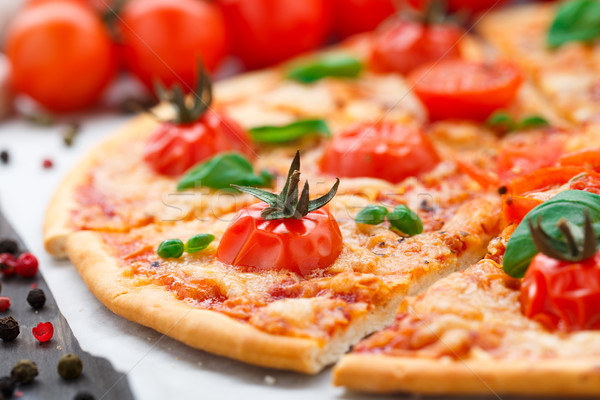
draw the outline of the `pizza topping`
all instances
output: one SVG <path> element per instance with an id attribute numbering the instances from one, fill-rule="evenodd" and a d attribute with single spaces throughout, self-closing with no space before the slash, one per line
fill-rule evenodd
<path id="1" fill-rule="evenodd" d="M 364 208 L 356 215 L 355 219 L 356 223 L 372 225 L 376 225 L 380 224 L 384 222 L 386 217 L 390 213 L 386 207 L 377 205 L 369 205 Z"/>
<path id="2" fill-rule="evenodd" d="M 308 120 L 297 121 L 287 125 L 281 126 L 262 126 L 253 128 L 249 130 L 250 136 L 254 142 L 265 143 L 285 143 L 297 140 L 306 136 L 317 134 L 327 137 L 331 137 L 331 132 L 326 122 L 321 119 L 310 119 Z"/>
<path id="3" fill-rule="evenodd" d="M 304 83 L 311 83 L 327 77 L 346 78 L 355 78 L 363 71 L 363 65 L 357 58 L 343 53 L 331 53 L 293 63 L 287 72 L 287 78 Z"/>
<path id="4" fill-rule="evenodd" d="M 342 237 L 338 224 L 328 211 L 322 208 L 333 199 L 339 185 L 339 178 L 328 193 L 314 200 L 309 201 L 309 186 L 306 182 L 299 196 L 300 169 L 300 159 L 298 151 L 290 168 L 284 188 L 279 195 L 252 188 L 233 185 L 236 189 L 250 194 L 263 201 L 241 210 L 236 216 L 223 235 L 217 250 L 217 259 L 226 264 L 258 271 L 274 269 L 292 271 L 306 276 L 316 270 L 327 268 L 336 260 L 342 249 Z"/>
<path id="5" fill-rule="evenodd" d="M 211 234 L 199 234 L 190 238 L 185 244 L 184 249 L 186 253 L 191 254 L 201 251 L 205 249 L 215 240 L 215 236 Z"/>
<path id="6" fill-rule="evenodd" d="M 51 322 L 46 322 L 44 323 L 40 323 L 32 329 L 32 333 L 35 338 L 42 343 L 50 341 L 53 338 L 54 328 Z"/>
<path id="7" fill-rule="evenodd" d="M 321 168 L 324 173 L 347 177 L 372 177 L 386 180 L 393 183 L 398 183 L 411 176 L 418 176 L 430 171 L 439 163 L 440 159 L 434 145 L 423 130 L 390 122 L 384 121 L 375 124 L 367 123 L 359 124 L 335 136 L 326 147 L 321 162 Z"/>
<path id="8" fill-rule="evenodd" d="M 392 230 L 396 230 L 405 235 L 412 236 L 423 232 L 423 225 L 421 220 L 418 215 L 406 206 L 404 205 L 398 205 L 393 212 L 389 214 L 387 218 L 390 223 Z"/>
<path id="9" fill-rule="evenodd" d="M 164 259 L 173 258 L 177 258 L 181 257 L 184 251 L 184 243 L 179 239 L 167 239 L 160 244 L 157 250 L 157 254 Z"/>
<path id="10" fill-rule="evenodd" d="M 260 175 L 255 175 L 253 166 L 243 155 L 236 153 L 225 153 L 216 156 L 198 165 L 187 172 L 179 182 L 177 188 L 178 191 L 200 187 L 207 187 L 215 189 L 223 189 L 228 188 L 232 185 L 270 186 L 274 177 L 266 171 L 261 171 Z"/>
<path id="11" fill-rule="evenodd" d="M 479 121 L 484 121 L 495 111 L 503 108 L 510 104 L 515 98 L 522 81 L 521 71 L 514 65 L 507 62 L 497 62 L 493 63 L 461 60 L 446 60 L 432 66 L 425 66 L 412 72 L 409 79 L 414 88 L 414 92 L 427 108 L 431 120 L 456 119 L 463 119 Z"/>
<path id="12" fill-rule="evenodd" d="M 600 3 L 595 0 L 575 0 L 564 2 L 558 9 L 557 13 L 548 33 L 547 42 L 550 47 L 556 48 L 570 42 L 580 42 L 589 43 L 600 36 Z"/>
<path id="13" fill-rule="evenodd" d="M 507 133 L 513 131 L 519 131 L 532 129 L 549 126 L 548 121 L 542 117 L 535 115 L 531 115 L 523 118 L 519 121 L 515 121 L 512 116 L 504 111 L 495 111 L 486 121 L 486 125 L 495 130 L 503 133 Z"/>

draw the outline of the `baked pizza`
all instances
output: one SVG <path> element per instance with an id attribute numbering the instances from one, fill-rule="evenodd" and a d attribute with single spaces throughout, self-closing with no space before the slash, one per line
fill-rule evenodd
<path id="1" fill-rule="evenodd" d="M 70 258 L 89 288 L 111 311 L 197 348 L 257 365 L 315 374 L 357 345 L 335 368 L 334 384 L 374 392 L 406 391 L 455 394 L 487 392 L 542 394 L 560 393 L 588 394 L 598 390 L 600 384 L 593 367 L 594 321 L 589 302 L 566 310 L 526 290 L 543 281 L 538 275 L 526 281 L 537 263 L 590 263 L 600 188 L 600 131 L 589 108 L 581 85 L 571 93 L 582 102 L 564 101 L 544 83 L 555 82 L 558 72 L 580 78 L 584 75 L 563 63 L 567 50 L 548 51 L 541 41 L 558 10 L 555 6 L 529 6 L 491 13 L 482 21 L 479 37 L 452 25 L 396 20 L 369 35 L 357 36 L 333 48 L 266 70 L 249 73 L 213 84 L 200 67 L 196 92 L 186 98 L 180 88 L 156 88 L 162 105 L 138 117 L 88 155 L 60 185 L 48 209 L 44 230 L 45 247 L 53 256 Z M 504 36 L 497 33 L 508 20 L 515 21 L 515 30 Z M 536 393 L 528 381 L 550 382 Z M 418 45 L 405 41 L 408 34 L 418 39 Z M 558 342 L 566 351 L 549 351 Z M 589 45 L 573 43 L 577 49 L 588 49 Z"/>

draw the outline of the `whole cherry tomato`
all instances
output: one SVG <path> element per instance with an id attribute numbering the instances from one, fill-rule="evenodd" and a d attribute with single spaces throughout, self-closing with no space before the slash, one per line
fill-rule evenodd
<path id="1" fill-rule="evenodd" d="M 239 57 L 246 67 L 251 69 L 265 67 L 282 61 L 295 55 L 315 49 L 323 43 L 331 23 L 331 17 L 327 0 L 255 0 L 251 1 L 243 0 L 219 0 L 223 10 L 231 36 L 234 53 Z"/>
<path id="2" fill-rule="evenodd" d="M 395 13 L 395 8 L 393 0 L 333 0 L 333 15 L 334 31 L 338 36 L 343 38 L 360 33 L 374 30 L 383 21 Z"/>
<path id="3" fill-rule="evenodd" d="M 13 77 L 13 84 L 17 92 L 28 95 L 49 110 L 57 112 L 66 112 L 80 110 L 94 104 L 101 96 L 104 90 L 112 80 L 116 69 L 113 49 L 108 32 L 100 19 L 89 6 L 73 0 L 55 0 L 35 3 L 24 8 L 12 21 L 7 30 L 5 49 L 12 65 Z"/>
<path id="4" fill-rule="evenodd" d="M 181 83 L 185 91 L 191 91 L 196 84 L 198 60 L 202 60 L 205 67 L 212 72 L 220 63 L 227 53 L 227 40 L 224 21 L 221 11 L 216 5 L 204 0 L 132 0 L 127 2 L 120 15 L 119 28 L 122 44 L 122 51 L 127 67 L 146 85 L 151 89 L 155 80 L 160 80 L 168 89 L 176 83 Z"/>
<path id="5" fill-rule="evenodd" d="M 460 12 L 474 13 L 494 8 L 498 8 L 509 0 L 447 0 L 446 5 L 448 11 L 453 12 L 462 11 Z M 430 4 L 432 0 L 408 0 L 408 3 L 413 7 L 420 10 L 426 9 Z"/>
<path id="6" fill-rule="evenodd" d="M 342 177 L 373 177 L 383 179 L 393 183 L 397 183 L 411 176 L 417 176 L 431 170 L 439 163 L 440 159 L 431 141 L 422 130 L 388 122 L 382 122 L 375 124 L 359 124 L 336 136 L 332 139 L 326 148 L 321 163 L 322 172 Z"/>
<path id="7" fill-rule="evenodd" d="M 281 219 L 266 221 L 261 216 L 261 211 L 267 207 L 267 203 L 257 203 L 240 211 L 229 226 L 220 241 L 217 251 L 217 259 L 226 264 L 247 268 L 258 271 L 265 270 L 288 270 L 306 276 L 316 270 L 328 268 L 338 257 L 342 249 L 342 237 L 338 224 L 329 212 L 325 209 L 320 209 L 310 212 L 305 216 L 299 219 Z"/>
<path id="8" fill-rule="evenodd" d="M 457 26 L 449 24 L 435 24 L 431 25 L 405 20 L 400 20 L 376 35 L 373 40 L 370 64 L 375 71 L 382 72 L 395 72 L 406 74 L 423 65 L 442 60 L 460 58 L 461 54 L 458 44 L 464 32 Z"/>
<path id="9" fill-rule="evenodd" d="M 253 153 L 247 133 L 236 121 L 213 111 L 208 111 L 196 122 L 185 124 L 178 124 L 170 122 L 161 123 L 146 144 L 144 157 L 146 161 L 157 173 L 174 176 L 180 175 L 196 164 L 212 156 L 224 151 L 238 151 L 251 157 Z"/>
<path id="10" fill-rule="evenodd" d="M 549 328 L 570 331 L 586 329 L 600 329 L 600 252 L 597 252 L 593 257 L 583 261 L 575 263 L 557 260 L 540 253 L 532 261 L 522 282 L 520 299 L 522 311 L 524 315 L 537 321 Z"/>
<path id="11" fill-rule="evenodd" d="M 469 119 L 483 122 L 495 110 L 506 107 L 515 99 L 522 80 L 521 71 L 515 66 L 506 62 L 489 63 L 461 60 L 447 60 L 431 66 L 424 66 L 412 72 L 409 79 L 415 93 L 429 111 L 430 120 L 453 119 Z"/>

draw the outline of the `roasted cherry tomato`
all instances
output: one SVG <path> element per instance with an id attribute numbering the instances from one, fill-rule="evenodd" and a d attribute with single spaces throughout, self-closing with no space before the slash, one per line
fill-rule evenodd
<path id="1" fill-rule="evenodd" d="M 410 81 L 414 88 L 415 93 L 428 109 L 431 120 L 452 119 L 469 119 L 479 121 L 485 120 L 493 111 L 508 106 L 515 98 L 522 80 L 521 71 L 515 66 L 505 62 L 488 63 L 462 60 L 446 60 L 438 64 L 417 69 L 410 76 Z"/>
<path id="2" fill-rule="evenodd" d="M 101 96 L 104 90 L 112 80 L 116 69 L 113 49 L 108 32 L 100 19 L 88 5 L 72 0 L 54 0 L 30 5 L 17 14 L 8 27 L 5 46 L 6 53 L 12 65 L 13 85 L 18 92 L 28 95 L 50 111 L 65 112 L 80 110 L 94 104 Z"/>
<path id="3" fill-rule="evenodd" d="M 247 132 L 235 121 L 221 114 L 212 111 L 208 111 L 196 122 L 185 124 L 177 124 L 169 122 L 162 123 L 157 129 L 146 144 L 144 158 L 156 172 L 167 175 L 176 176 L 181 174 L 196 164 L 218 153 L 225 151 L 238 151 L 251 157 L 253 152 Z"/>
<path id="4" fill-rule="evenodd" d="M 446 4 L 448 11 L 453 12 L 461 11 L 464 12 L 478 12 L 494 8 L 499 8 L 502 4 L 507 2 L 509 0 L 448 0 Z M 420 10 L 424 10 L 429 7 L 431 0 L 408 0 L 408 3 L 413 7 Z"/>
<path id="5" fill-rule="evenodd" d="M 255 0 L 251 1 L 243 0 L 219 0 L 225 16 L 231 37 L 234 53 L 240 58 L 247 68 L 258 68 L 267 66 L 280 62 L 297 54 L 315 49 L 323 43 L 331 23 L 331 17 L 327 0 Z"/>
<path id="6" fill-rule="evenodd" d="M 439 61 L 443 59 L 450 59 L 461 58 L 460 49 L 458 45 L 464 32 L 459 27 L 448 24 L 431 25 L 405 20 L 400 20 L 391 26 L 376 34 L 373 40 L 370 64 L 373 70 L 380 72 L 395 72 L 406 74 L 423 65 Z"/>
<path id="7" fill-rule="evenodd" d="M 580 262 L 574 263 L 557 260 L 540 253 L 532 261 L 522 282 L 520 299 L 523 314 L 537 321 L 549 328 L 570 331 L 586 329 L 600 329 L 600 251 L 591 258 Z"/>
<path id="8" fill-rule="evenodd" d="M 393 0 L 334 0 L 333 4 L 334 32 L 340 37 L 344 38 L 355 34 L 374 30 L 383 21 L 395 13 L 395 8 Z"/>
<path id="9" fill-rule="evenodd" d="M 538 170 L 541 168 L 548 167 L 555 165 L 564 151 L 564 138 L 560 136 L 546 134 L 545 132 L 529 132 L 525 135 L 521 135 L 507 141 L 500 149 L 497 162 L 498 174 L 501 180 L 506 180 Z M 540 152 L 536 149 L 544 149 Z"/>
<path id="10" fill-rule="evenodd" d="M 326 148 L 321 163 L 322 172 L 342 177 L 373 177 L 383 179 L 393 183 L 397 183 L 411 176 L 417 176 L 431 170 L 439 163 L 440 159 L 431 141 L 422 130 L 388 122 L 382 122 L 375 124 L 360 124 L 334 137 Z"/>
<path id="11" fill-rule="evenodd" d="M 119 28 L 122 44 L 122 51 L 127 67 L 144 83 L 151 89 L 155 80 L 159 80 L 168 88 L 179 82 L 186 91 L 190 91 L 196 84 L 198 59 L 200 59 L 208 70 L 212 71 L 221 63 L 227 52 L 227 40 L 224 20 L 219 7 L 207 1 L 195 0 L 130 0 L 120 13 Z"/>
<path id="12" fill-rule="evenodd" d="M 229 226 L 220 241 L 217 252 L 217 259 L 226 264 L 247 268 L 258 271 L 265 270 L 288 270 L 306 276 L 318 269 L 328 268 L 338 257 L 342 249 L 342 237 L 338 224 L 329 212 L 325 209 L 319 209 L 311 212 L 300 219 L 281 219 L 266 221 L 261 216 L 261 211 L 267 207 L 267 203 L 258 203 L 240 211 Z"/>

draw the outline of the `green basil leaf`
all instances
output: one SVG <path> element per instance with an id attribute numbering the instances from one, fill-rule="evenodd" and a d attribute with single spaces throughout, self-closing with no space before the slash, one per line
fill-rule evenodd
<path id="1" fill-rule="evenodd" d="M 157 254 L 163 259 L 174 258 L 180 258 L 184 251 L 184 245 L 182 241 L 178 239 L 167 239 L 160 244 L 157 250 Z"/>
<path id="2" fill-rule="evenodd" d="M 398 205 L 388 216 L 388 220 L 393 228 L 407 235 L 412 236 L 423 232 L 423 225 L 419 216 L 405 205 Z"/>
<path id="3" fill-rule="evenodd" d="M 539 116 L 533 115 L 534 116 L 530 116 L 526 117 L 519 122 L 518 127 L 517 129 L 522 130 L 532 129 L 535 128 L 549 126 L 549 122 L 545 119 L 544 118 Z"/>
<path id="4" fill-rule="evenodd" d="M 262 171 L 260 175 L 255 174 L 251 163 L 243 156 L 237 153 L 223 153 L 199 164 L 188 171 L 180 181 L 177 187 L 177 191 L 199 187 L 207 187 L 215 189 L 220 189 L 229 188 L 233 185 L 246 186 L 270 186 L 272 182 L 273 178 L 268 172 Z"/>
<path id="5" fill-rule="evenodd" d="M 600 196 L 589 192 L 574 190 L 568 190 L 560 193 L 530 211 L 519 225 L 507 243 L 503 264 L 504 271 L 509 275 L 516 278 L 523 277 L 533 258 L 538 252 L 531 238 L 528 224 L 528 220 L 535 222 L 542 216 L 542 228 L 553 238 L 561 238 L 562 234 L 557 227 L 558 222 L 562 217 L 579 227 L 583 227 L 585 220 L 585 210 L 587 210 L 593 223 L 600 223 Z"/>
<path id="6" fill-rule="evenodd" d="M 557 11 L 556 17 L 550 28 L 547 39 L 547 44 L 551 47 L 555 48 L 570 42 L 589 42 L 600 36 L 600 1 L 594 0 L 573 0 L 564 2 Z"/>
<path id="7" fill-rule="evenodd" d="M 496 111 L 485 121 L 486 125 L 493 129 L 501 130 L 507 132 L 511 131 L 515 129 L 516 124 L 513 118 L 507 113 L 503 111 Z"/>
<path id="8" fill-rule="evenodd" d="M 332 53 L 294 63 L 287 72 L 287 78 L 304 83 L 311 83 L 326 77 L 331 77 L 354 78 L 360 74 L 363 68 L 363 64 L 356 58 L 349 55 L 337 53 Z"/>
<path id="9" fill-rule="evenodd" d="M 188 254 L 192 254 L 205 249 L 215 240 L 215 236 L 211 234 L 199 234 L 192 237 L 186 242 L 185 246 L 185 250 Z"/>
<path id="10" fill-rule="evenodd" d="M 326 122 L 321 119 L 311 119 L 299 121 L 283 126 L 263 126 L 250 129 L 249 132 L 253 141 L 263 143 L 285 143 L 296 140 L 308 135 L 316 134 L 320 134 L 327 137 L 331 137 L 331 132 Z"/>
<path id="11" fill-rule="evenodd" d="M 377 225 L 383 223 L 385 219 L 389 212 L 387 208 L 383 206 L 375 205 L 369 205 L 364 208 L 356 215 L 355 220 L 356 223 L 373 225 Z"/>

